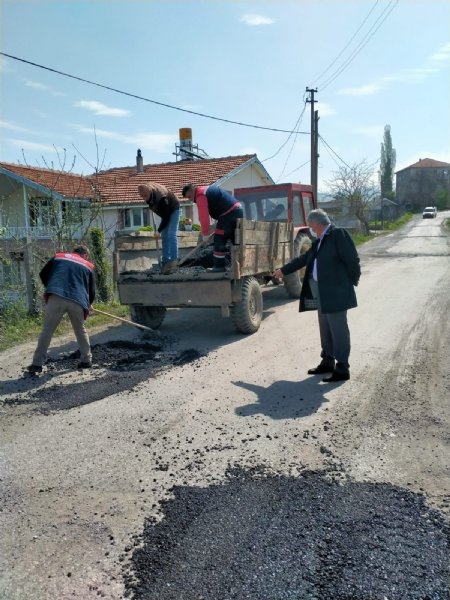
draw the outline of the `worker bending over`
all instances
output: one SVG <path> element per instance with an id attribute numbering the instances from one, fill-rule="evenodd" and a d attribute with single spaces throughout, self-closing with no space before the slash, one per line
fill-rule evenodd
<path id="1" fill-rule="evenodd" d="M 201 227 L 201 233 L 204 238 L 209 234 L 210 222 L 210 217 L 217 221 L 216 227 L 214 233 L 213 267 L 212 272 L 219 272 L 225 271 L 225 260 L 226 244 L 229 239 L 234 243 L 234 236 L 237 219 L 243 218 L 243 211 L 239 202 L 228 192 L 223 190 L 217 186 L 195 186 L 191 183 L 184 186 L 182 190 L 182 196 L 191 200 L 196 203 L 198 211 L 198 215 Z"/>

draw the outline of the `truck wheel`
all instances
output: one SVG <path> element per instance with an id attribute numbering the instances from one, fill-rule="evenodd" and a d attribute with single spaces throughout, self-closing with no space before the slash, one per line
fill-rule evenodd
<path id="1" fill-rule="evenodd" d="M 299 298 L 301 293 L 302 283 L 305 272 L 305 268 L 301 269 L 284 277 L 284 286 L 289 297 L 294 298 Z M 312 244 L 310 238 L 306 235 L 299 235 L 294 242 L 294 253 L 295 257 L 302 255 L 310 249 Z"/>
<path id="2" fill-rule="evenodd" d="M 155 329 L 159 328 L 165 318 L 166 308 L 158 306 L 149 306 L 131 305 L 130 310 L 131 320 L 139 324 Z"/>
<path id="3" fill-rule="evenodd" d="M 231 317 L 234 324 L 238 331 L 242 333 L 249 334 L 255 333 L 259 329 L 262 318 L 263 308 L 263 302 L 261 290 L 257 280 L 253 277 L 245 277 L 242 283 L 242 300 L 231 307 Z"/>

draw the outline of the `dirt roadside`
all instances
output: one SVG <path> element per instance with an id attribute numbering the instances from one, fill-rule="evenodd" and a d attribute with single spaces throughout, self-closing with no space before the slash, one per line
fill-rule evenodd
<path id="1" fill-rule="evenodd" d="M 141 340 L 131 328 L 113 328 L 92 338 L 101 349 L 101 361 L 92 372 L 77 372 L 71 363 L 70 346 L 53 347 L 52 356 L 68 353 L 64 361 L 54 362 L 51 373 L 34 382 L 18 378 L 34 348 L 30 344 L 0 356 L 1 423 L 2 532 L 0 598 L 6 600 L 122 598 L 126 591 L 150 599 L 148 590 L 133 587 L 126 575 L 130 566 L 138 579 L 148 572 L 148 563 L 140 574 L 136 552 L 151 540 L 151 517 L 168 524 L 166 509 L 172 516 L 170 530 L 187 549 L 183 556 L 170 551 L 158 573 L 151 573 L 163 590 L 176 569 L 173 560 L 184 561 L 189 572 L 189 558 L 204 540 L 200 534 L 215 522 L 196 515 L 189 544 L 182 526 L 183 496 L 195 507 L 200 490 L 211 490 L 211 498 L 201 501 L 201 515 L 211 514 L 214 503 L 229 520 L 220 521 L 223 535 L 230 526 L 228 549 L 235 543 L 235 559 L 247 556 L 243 543 L 274 525 L 260 500 L 266 495 L 250 482 L 251 494 L 240 490 L 243 500 L 239 509 L 235 505 L 236 486 L 224 500 L 213 494 L 214 486 L 225 482 L 230 467 L 263 470 L 283 478 L 277 493 L 286 498 L 286 516 L 299 493 L 298 476 L 310 470 L 324 471 L 338 486 L 328 501 L 322 479 L 312 479 L 306 514 L 328 516 L 340 491 L 351 490 L 337 505 L 357 504 L 358 492 L 346 483 L 400 486 L 405 492 L 394 492 L 400 503 L 413 507 L 405 519 L 398 518 L 399 544 L 389 550 L 392 556 L 417 566 L 424 557 L 422 542 L 407 537 L 406 523 L 414 523 L 426 507 L 412 500 L 418 493 L 447 520 L 449 516 L 449 363 L 449 245 L 436 222 L 414 220 L 402 230 L 361 248 L 363 275 L 357 291 L 360 307 L 349 314 L 352 337 L 352 379 L 348 384 L 327 386 L 305 372 L 318 358 L 316 315 L 298 315 L 296 303 L 286 300 L 281 289 L 265 291 L 265 317 L 258 335 L 246 337 L 236 335 L 228 321 L 204 311 L 177 312 L 166 319 L 162 348 L 149 349 L 139 358 Z M 297 597 L 335 598 L 367 598 L 357 586 L 370 580 L 356 570 L 364 563 L 364 554 L 353 557 L 355 575 L 344 574 L 330 549 L 317 550 L 332 522 L 303 520 L 299 521 L 317 542 L 305 553 L 306 570 L 296 589 Z M 238 510 L 246 514 L 251 504 L 261 508 L 249 534 L 242 523 L 234 523 L 242 538 L 232 535 L 231 525 Z M 280 564 L 261 580 L 273 582 L 274 588 L 261 588 L 269 598 L 283 598 Z M 388 503 L 389 497 L 369 489 L 363 488 L 366 512 Z M 334 588 L 312 591 L 313 572 L 336 582 Z M 214 598 L 214 571 L 210 564 L 203 597 Z M 117 349 L 107 345 L 114 340 L 123 343 L 121 357 L 129 360 L 117 371 Z M 352 545 L 343 534 L 335 552 L 337 557 Z M 255 556 L 236 571 L 252 576 Z M 409 580 L 410 595 L 385 594 L 387 598 L 419 598 Z M 423 543 L 440 539 L 438 526 Z M 239 588 L 224 594 L 222 598 L 239 598 Z M 175 585 L 166 597 L 183 598 Z M 339 577 L 353 587 L 338 589 Z M 436 564 L 436 572 L 444 578 L 446 568 Z M 376 528 L 377 514 L 364 531 Z M 176 511 L 161 503 L 172 498 Z M 372 588 L 386 592 L 380 579 Z M 343 508 L 339 517 L 343 523 L 349 516 Z M 386 555 L 379 554 L 377 561 L 387 565 Z M 390 579 L 391 570 L 377 570 Z M 280 535 L 292 547 L 292 537 Z M 440 587 L 436 599 L 446 598 Z M 286 519 L 292 533 L 295 522 Z M 222 560 L 221 570 L 231 577 Z M 276 555 L 288 556 L 286 547 Z M 405 551 L 416 544 L 415 554 Z"/>

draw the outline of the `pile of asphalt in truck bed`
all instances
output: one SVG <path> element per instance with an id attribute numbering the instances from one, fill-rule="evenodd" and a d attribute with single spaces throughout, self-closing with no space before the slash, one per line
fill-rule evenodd
<path id="1" fill-rule="evenodd" d="M 324 473 L 310 472 L 298 477 L 279 475 L 262 476 L 253 471 L 230 473 L 226 482 L 205 487 L 174 487 L 174 497 L 162 504 L 163 520 L 148 519 L 131 557 L 131 570 L 125 577 L 127 596 L 136 600 L 285 600 L 449 600 L 449 529 L 441 514 L 427 507 L 422 496 L 389 484 L 333 481 Z"/>

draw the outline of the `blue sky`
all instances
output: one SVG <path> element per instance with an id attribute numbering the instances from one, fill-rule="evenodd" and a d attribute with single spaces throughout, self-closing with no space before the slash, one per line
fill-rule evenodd
<path id="1" fill-rule="evenodd" d="M 346 0 L 245 2 L 218 0 L 104 0 L 79 1 L 2 0 L 0 48 L 4 53 L 150 99 L 218 117 L 267 127 L 310 132 L 310 104 L 306 106 L 300 125 L 296 125 L 304 107 L 305 87 L 318 87 L 319 132 L 336 154 L 321 143 L 319 165 L 319 189 L 324 190 L 341 160 L 350 165 L 365 159 L 372 164 L 379 160 L 384 125 L 390 124 L 398 169 L 426 157 L 450 162 L 450 1 L 444 0 Z M 169 109 L 92 86 L 0 55 L 1 96 L 0 113 L 0 160 L 56 167 L 65 159 L 65 167 L 79 173 L 91 173 L 93 166 L 107 168 L 135 164 L 136 149 L 141 147 L 145 163 L 172 161 L 179 127 L 192 127 L 194 141 L 212 157 L 256 152 L 261 160 L 277 155 L 263 164 L 275 180 L 310 182 L 310 164 L 297 168 L 310 159 L 309 135 L 273 132 L 229 124 Z"/>

